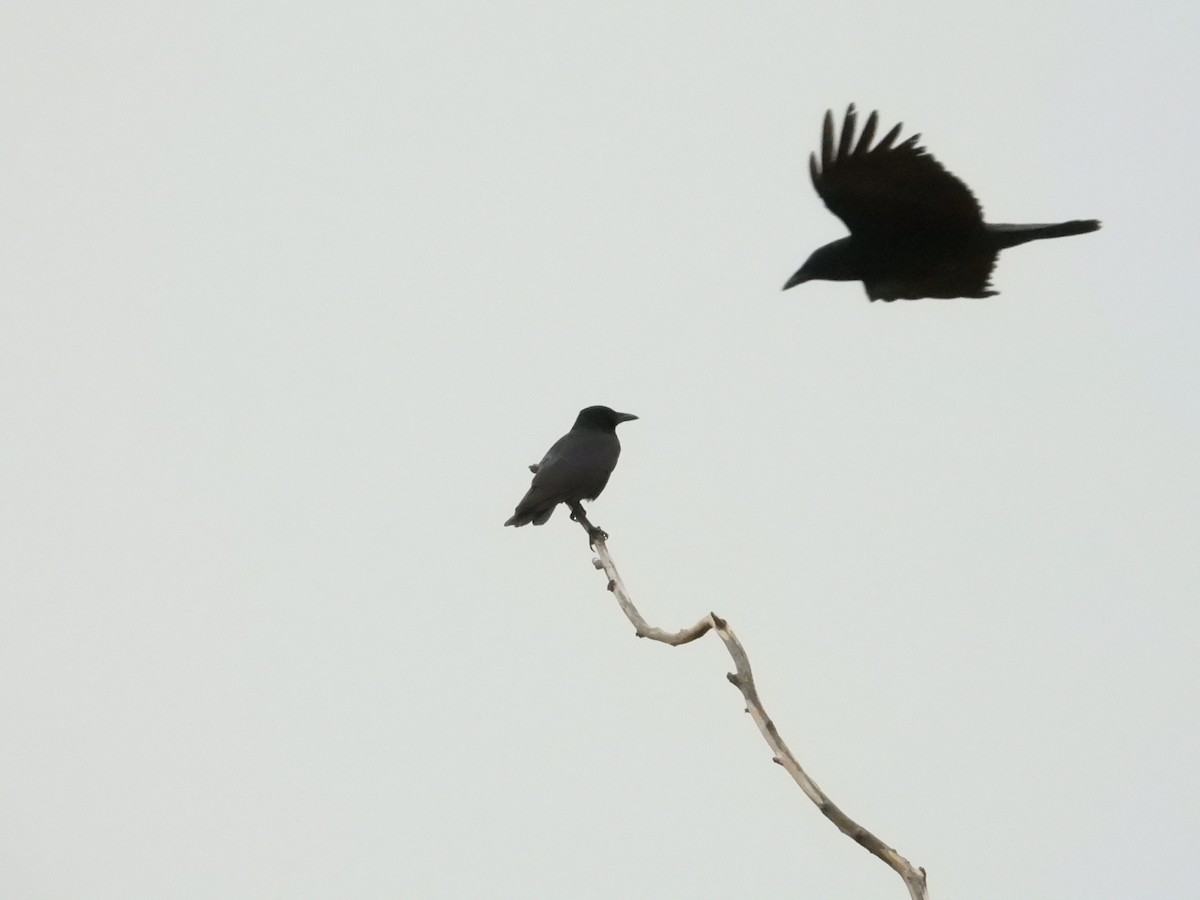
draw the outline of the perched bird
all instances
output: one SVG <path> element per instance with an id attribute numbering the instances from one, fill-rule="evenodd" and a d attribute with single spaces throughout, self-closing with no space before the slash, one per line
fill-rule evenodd
<path id="1" fill-rule="evenodd" d="M 576 504 L 585 499 L 594 500 L 603 491 L 619 458 L 620 446 L 615 430 L 619 423 L 638 419 L 636 415 L 616 412 L 606 406 L 591 406 L 580 411 L 571 430 L 552 445 L 540 463 L 529 467 L 535 474 L 530 488 L 518 504 L 514 513 L 504 524 L 517 527 L 527 524 L 543 525 L 559 503 Z"/>
<path id="2" fill-rule="evenodd" d="M 919 133 L 894 146 L 902 126 L 898 124 L 872 147 L 878 124 L 878 112 L 871 112 L 856 143 L 856 108 L 850 104 L 835 148 L 835 126 L 831 111 L 825 115 L 820 162 L 814 153 L 810 157 L 811 182 L 829 210 L 843 220 L 851 235 L 818 248 L 784 286 L 785 290 L 810 280 L 862 281 L 871 301 L 928 298 L 986 297 L 995 295 L 988 282 L 999 251 L 1030 241 L 1089 233 L 1101 227 L 1097 220 L 1078 220 L 1046 225 L 986 224 L 983 219 L 981 207 L 967 186 L 944 168 L 918 144 Z"/>

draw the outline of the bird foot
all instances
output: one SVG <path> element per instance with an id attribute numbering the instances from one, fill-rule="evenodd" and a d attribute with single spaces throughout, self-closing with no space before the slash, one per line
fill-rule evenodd
<path id="1" fill-rule="evenodd" d="M 594 549 L 596 541 L 606 541 L 609 537 L 607 533 L 598 527 L 593 525 L 588 519 L 581 505 L 577 501 L 569 504 L 571 520 L 578 522 L 586 529 L 589 539 L 589 546 Z"/>

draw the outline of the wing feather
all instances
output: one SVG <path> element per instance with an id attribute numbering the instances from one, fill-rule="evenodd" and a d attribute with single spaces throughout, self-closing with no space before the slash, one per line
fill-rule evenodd
<path id="1" fill-rule="evenodd" d="M 823 125 L 821 162 L 823 170 L 827 169 L 832 165 L 833 157 L 834 123 L 831 110 L 827 110 Z"/>
<path id="2" fill-rule="evenodd" d="M 856 129 L 856 112 L 854 104 L 850 104 L 845 115 L 837 156 L 839 160 L 850 155 L 854 136 Z"/>
<path id="3" fill-rule="evenodd" d="M 877 111 L 873 111 L 866 122 L 861 136 L 853 152 L 856 155 L 863 155 L 868 152 L 871 143 L 877 130 L 878 120 L 878 115 Z"/>
<path id="4" fill-rule="evenodd" d="M 903 123 L 897 123 L 885 136 L 874 149 L 872 152 L 881 153 L 888 151 L 903 128 Z"/>

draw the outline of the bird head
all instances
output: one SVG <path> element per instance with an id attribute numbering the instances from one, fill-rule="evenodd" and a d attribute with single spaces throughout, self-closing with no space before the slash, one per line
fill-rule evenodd
<path id="1" fill-rule="evenodd" d="M 593 406 L 580 410 L 573 428 L 580 428 L 613 431 L 617 425 L 623 422 L 635 420 L 639 417 L 632 414 L 617 412 L 606 406 Z"/>
<path id="2" fill-rule="evenodd" d="M 783 290 L 787 290 L 802 283 L 813 280 L 852 281 L 862 279 L 858 258 L 849 243 L 850 238 L 844 238 L 818 248 L 812 253 L 802 266 L 784 285 Z"/>

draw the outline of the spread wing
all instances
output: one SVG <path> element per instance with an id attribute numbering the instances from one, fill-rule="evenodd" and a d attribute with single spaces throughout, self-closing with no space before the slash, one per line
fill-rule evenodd
<path id="1" fill-rule="evenodd" d="M 917 134 L 894 146 L 903 125 L 897 124 L 872 148 L 878 122 L 878 112 L 871 112 L 856 143 L 855 138 L 857 113 L 852 103 L 847 110 L 840 138 L 835 146 L 835 127 L 831 111 L 825 115 L 820 161 L 814 153 L 810 157 L 810 172 L 815 189 L 830 211 L 842 219 L 853 235 L 887 234 L 917 231 L 932 232 L 978 229 L 983 223 L 981 207 L 967 186 L 944 168 L 917 143 Z"/>
<path id="2" fill-rule="evenodd" d="M 927 267 L 884 278 L 872 278 L 864 280 L 864 286 L 870 299 L 887 301 L 929 298 L 982 298 L 997 294 L 991 289 L 990 278 L 998 253 L 988 250 L 977 250 L 972 252 L 943 257 Z"/>

